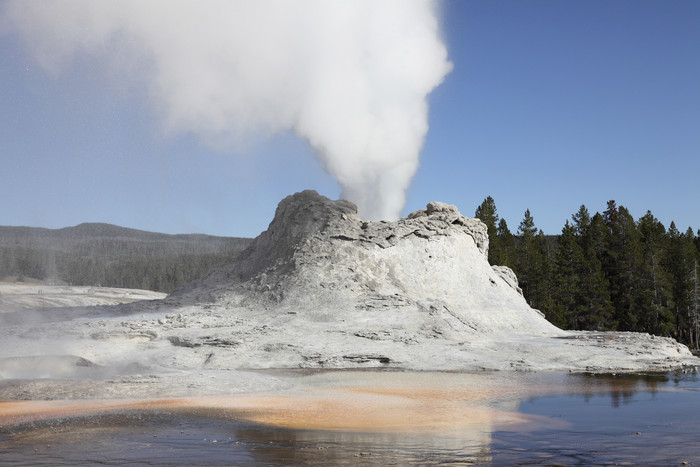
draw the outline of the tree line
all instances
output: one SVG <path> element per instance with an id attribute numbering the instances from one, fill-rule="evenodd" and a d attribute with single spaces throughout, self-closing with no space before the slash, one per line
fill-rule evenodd
<path id="1" fill-rule="evenodd" d="M 697 348 L 700 337 L 700 293 L 699 288 L 700 230 L 695 235 L 691 227 L 681 233 L 672 221 L 668 229 L 649 211 L 636 221 L 627 209 L 612 200 L 607 202 L 606 211 L 591 215 L 584 204 L 565 223 L 559 236 L 548 236 L 536 228 L 533 217 L 528 208 L 515 234 L 511 233 L 505 220 L 499 218 L 494 200 L 489 195 L 476 210 L 476 216 L 486 224 L 490 238 L 489 263 L 509 266 L 517 275 L 525 298 L 532 307 L 541 310 L 552 323 L 565 329 L 586 330 L 637 331 L 663 336 L 672 336 Z"/>
<path id="2" fill-rule="evenodd" d="M 212 269 L 229 263 L 250 243 L 251 239 L 219 237 L 203 235 L 172 235 L 151 233 L 104 224 L 82 224 L 78 226 L 57 230 L 22 227 L 0 227 L 0 279 L 9 278 L 20 281 L 34 279 L 61 284 L 84 285 L 143 289 L 170 293 L 178 286 L 191 281 Z"/>

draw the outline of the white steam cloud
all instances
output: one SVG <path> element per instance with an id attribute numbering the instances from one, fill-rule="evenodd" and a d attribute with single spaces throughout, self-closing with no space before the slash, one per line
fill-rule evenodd
<path id="1" fill-rule="evenodd" d="M 311 144 L 327 171 L 341 184 L 344 198 L 354 201 L 366 219 L 390 219 L 398 217 L 405 202 L 405 192 L 418 167 L 419 154 L 428 128 L 427 96 L 451 69 L 441 37 L 434 3 L 421 0 L 295 0 L 208 1 L 186 0 L 55 0 L 51 1 L 11 0 L 2 3 L 3 30 L 21 35 L 44 68 L 57 73 L 78 54 L 105 56 L 115 66 L 130 70 L 129 75 L 145 84 L 167 131 L 192 132 L 212 144 L 234 144 L 251 134 L 269 134 L 291 130 Z"/>

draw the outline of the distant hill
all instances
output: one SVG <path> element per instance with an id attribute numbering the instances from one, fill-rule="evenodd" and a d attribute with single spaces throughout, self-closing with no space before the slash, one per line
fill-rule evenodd
<path id="1" fill-rule="evenodd" d="M 26 227 L 0 226 L 0 279 L 11 277 L 20 280 L 29 278 L 80 285 L 96 285 L 154 290 L 168 293 L 178 286 L 194 279 L 214 268 L 228 263 L 253 240 L 245 238 L 221 237 L 199 234 L 185 234 L 173 235 L 136 230 L 103 223 L 86 223 L 75 226 L 58 229 Z"/>

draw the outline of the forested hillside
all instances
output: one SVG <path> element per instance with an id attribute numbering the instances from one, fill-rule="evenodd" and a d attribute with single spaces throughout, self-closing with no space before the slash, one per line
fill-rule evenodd
<path id="1" fill-rule="evenodd" d="M 110 225 L 91 223 L 56 230 L 40 228 L 20 227 L 0 227 L 0 279 L 11 277 L 21 280 L 30 278 L 79 285 L 96 285 L 154 290 L 169 293 L 177 286 L 200 276 L 215 267 L 228 263 L 250 243 L 251 239 L 218 237 L 198 234 L 182 235 L 171 235 L 147 232 Z"/>
<path id="2" fill-rule="evenodd" d="M 559 237 L 548 237 L 536 228 L 533 217 L 528 209 L 515 234 L 511 233 L 504 219 L 499 219 L 494 200 L 489 196 L 476 210 L 476 216 L 488 226 L 490 241 L 489 260 L 492 264 L 507 265 L 516 272 L 525 296 L 531 306 L 544 312 L 551 322 L 566 329 L 636 331 L 674 337 L 697 348 L 700 331 L 700 293 L 699 289 L 700 231 L 696 235 L 691 227 L 681 233 L 673 222 L 666 228 L 649 211 L 636 222 L 627 209 L 609 200 L 605 212 L 592 214 L 582 205 L 564 225 Z"/>

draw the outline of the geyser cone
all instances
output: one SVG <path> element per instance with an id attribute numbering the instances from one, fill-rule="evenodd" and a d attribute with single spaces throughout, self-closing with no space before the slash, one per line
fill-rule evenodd
<path id="1" fill-rule="evenodd" d="M 274 307 L 302 314 L 313 310 L 329 319 L 351 319 L 358 310 L 400 314 L 402 310 L 420 321 L 431 321 L 437 317 L 448 324 L 450 332 L 500 331 L 527 332 L 552 332 L 556 330 L 537 311 L 530 308 L 519 292 L 514 274 L 504 267 L 492 268 L 487 262 L 488 238 L 485 225 L 480 220 L 463 217 L 456 207 L 432 201 L 426 208 L 396 222 L 364 221 L 358 217 L 355 205 L 344 200 L 332 201 L 313 191 L 304 191 L 281 200 L 272 223 L 234 263 L 177 292 L 176 296 L 206 297 L 216 302 L 248 306 Z"/>
<path id="2" fill-rule="evenodd" d="M 463 217 L 454 206 L 435 202 L 397 222 L 364 222 L 351 202 L 329 200 L 310 190 L 283 199 L 270 226 L 235 261 L 180 289 L 166 299 L 91 310 L 66 309 L 59 319 L 0 327 L 0 350 L 11 366 L 29 356 L 42 362 L 57 350 L 81 363 L 94 362 L 89 371 L 77 371 L 73 364 L 68 376 L 95 377 L 117 373 L 101 384 L 88 380 L 5 385 L 5 399 L 13 399 L 30 389 L 42 397 L 65 398 L 76 392 L 97 393 L 108 399 L 116 396 L 220 394 L 280 386 L 274 376 L 234 372 L 230 370 L 277 368 L 362 368 L 373 367 L 428 370 L 573 370 L 582 371 L 663 370 L 697 362 L 686 347 L 671 339 L 632 333 L 587 333 L 561 330 L 549 324 L 539 312 L 529 307 L 518 289 L 516 276 L 507 268 L 489 265 L 486 226 L 479 220 Z M 54 309 L 43 314 L 56 317 Z"/>

